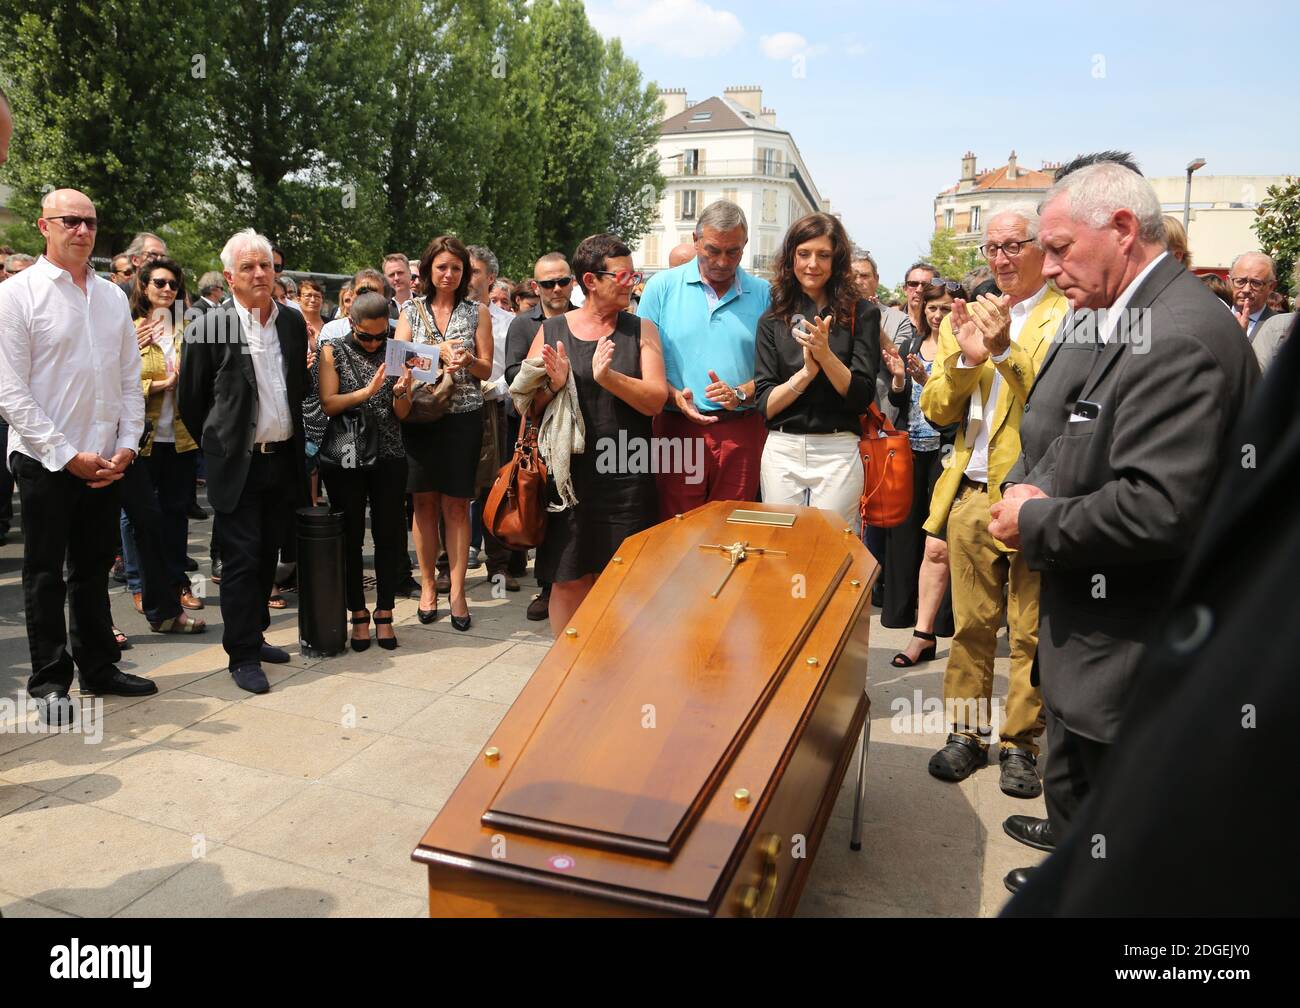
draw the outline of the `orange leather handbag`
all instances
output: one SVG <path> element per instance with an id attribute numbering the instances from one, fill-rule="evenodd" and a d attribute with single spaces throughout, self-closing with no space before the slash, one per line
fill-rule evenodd
<path id="1" fill-rule="evenodd" d="M 537 427 L 525 418 L 524 427 L 516 444 L 514 457 L 499 471 L 487 498 L 483 519 L 485 527 L 500 541 L 515 549 L 535 548 L 542 542 L 545 532 L 547 509 L 547 470 L 537 446 Z"/>
<path id="2" fill-rule="evenodd" d="M 864 524 L 879 528 L 895 527 L 906 521 L 913 504 L 913 455 L 907 431 L 896 430 L 874 402 L 861 418 L 863 436 L 858 444 L 864 467 L 864 489 L 860 504 L 860 513 Z"/>

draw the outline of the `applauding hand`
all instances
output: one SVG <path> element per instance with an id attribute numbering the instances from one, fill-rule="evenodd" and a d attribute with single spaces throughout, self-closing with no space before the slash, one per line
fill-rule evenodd
<path id="1" fill-rule="evenodd" d="M 887 338 L 881 338 L 881 353 L 882 361 L 891 377 L 891 386 L 895 392 L 900 392 L 905 388 L 908 368 L 894 344 Z"/>
<path id="2" fill-rule="evenodd" d="M 548 344 L 543 344 L 542 349 L 543 364 L 547 373 L 549 390 L 554 394 L 558 394 L 567 383 L 570 370 L 570 364 L 564 344 L 559 343 L 554 345 Z"/>

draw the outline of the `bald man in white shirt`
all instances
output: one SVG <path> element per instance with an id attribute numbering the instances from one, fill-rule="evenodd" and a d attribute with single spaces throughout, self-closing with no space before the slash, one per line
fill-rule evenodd
<path id="1" fill-rule="evenodd" d="M 46 238 L 46 252 L 32 266 L 0 287 L 0 410 L 11 423 L 6 456 L 21 496 L 25 529 L 23 581 L 27 630 L 32 662 L 28 693 L 39 701 L 46 723 L 65 724 L 72 718 L 68 695 L 75 666 L 83 692 L 140 697 L 157 692 L 153 681 L 119 671 L 107 593 L 107 577 L 118 541 L 119 481 L 135 457 L 145 421 L 138 347 L 126 297 L 114 284 L 97 276 L 89 264 L 97 227 L 96 207 L 83 193 L 65 188 L 46 195 L 37 227 Z M 63 621 L 65 601 L 69 609 L 69 626 Z"/>

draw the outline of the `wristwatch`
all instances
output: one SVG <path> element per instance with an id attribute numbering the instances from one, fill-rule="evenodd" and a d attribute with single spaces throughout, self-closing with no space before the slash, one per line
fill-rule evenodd
<path id="1" fill-rule="evenodd" d="M 733 391 L 737 398 L 739 404 L 743 404 L 747 402 L 748 397 L 746 392 L 744 391 L 743 387 L 738 386 L 733 388 Z"/>

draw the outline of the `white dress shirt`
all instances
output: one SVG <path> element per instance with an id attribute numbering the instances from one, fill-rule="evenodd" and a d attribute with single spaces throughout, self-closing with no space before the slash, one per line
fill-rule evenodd
<path id="1" fill-rule="evenodd" d="M 153 437 L 154 442 L 172 443 L 176 441 L 174 426 L 175 418 L 175 387 L 163 392 L 163 399 L 158 419 L 155 425 Z M 177 350 L 179 342 L 173 333 L 164 333 L 155 341 L 163 353 L 168 374 L 177 372 Z"/>
<path id="2" fill-rule="evenodd" d="M 1099 335 L 1101 344 L 1109 343 L 1133 295 L 1153 269 L 1167 256 L 1168 252 L 1162 252 L 1147 265 L 1120 294 L 1113 305 L 1101 313 L 1103 317 Z M 1136 332 L 1141 330 L 1135 325 L 1126 326 L 1126 331 Z"/>
<path id="3" fill-rule="evenodd" d="M 11 425 L 5 460 L 14 451 L 30 456 L 50 471 L 60 471 L 79 452 L 95 452 L 108 460 L 121 449 L 137 450 L 145 421 L 138 346 L 126 295 L 113 283 L 88 270 L 84 295 L 70 273 L 41 256 L 28 268 L 0 285 L 0 411 Z"/>
<path id="4" fill-rule="evenodd" d="M 286 441 L 293 436 L 293 426 L 288 401 L 284 364 L 275 323 L 278 316 L 278 305 L 272 300 L 270 315 L 263 324 L 232 295 L 232 302 L 240 320 L 249 349 L 255 373 L 258 401 L 254 443 Z"/>
<path id="5" fill-rule="evenodd" d="M 969 405 L 967 439 L 974 433 L 971 456 L 965 471 L 966 478 L 979 483 L 988 483 L 989 423 L 996 412 L 1002 384 L 1002 373 L 995 368 L 987 403 L 983 402 L 978 384 L 973 391 Z M 1031 297 L 1010 307 L 1010 342 L 1016 344 L 1029 314 L 1045 297 L 1048 287 L 1046 283 Z M 1010 348 L 1010 344 L 1004 352 L 990 358 L 994 364 L 1001 363 L 1009 356 Z M 965 367 L 964 356 L 959 358 L 958 367 Z"/>
<path id="6" fill-rule="evenodd" d="M 493 338 L 492 366 L 488 381 L 492 388 L 485 392 L 484 398 L 490 400 L 506 399 L 508 395 L 508 385 L 504 377 L 506 344 L 508 329 L 516 316 L 506 311 L 489 301 L 488 306 Z"/>

